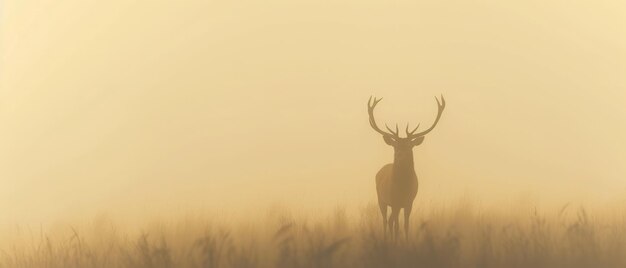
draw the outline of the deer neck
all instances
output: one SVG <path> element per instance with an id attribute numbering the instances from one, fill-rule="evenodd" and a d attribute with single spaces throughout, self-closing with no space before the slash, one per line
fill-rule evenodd
<path id="1" fill-rule="evenodd" d="M 415 174 L 413 154 L 410 150 L 403 158 L 394 157 L 393 172 L 394 173 L 396 178 L 401 179 L 408 179 L 414 177 L 413 175 Z"/>

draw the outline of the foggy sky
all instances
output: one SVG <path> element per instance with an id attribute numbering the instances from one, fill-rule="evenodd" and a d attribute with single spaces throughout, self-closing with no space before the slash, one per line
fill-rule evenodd
<path id="1" fill-rule="evenodd" d="M 435 95 L 444 94 L 448 104 L 439 125 L 414 152 L 420 187 L 418 202 L 471 195 L 488 203 L 528 196 L 551 202 L 622 200 L 626 189 L 626 48 L 626 1 L 391 1 L 262 1 L 255 3 L 225 1 L 155 1 L 11 0 L 1 2 L 0 81 L 0 199 L 1 221 L 42 221 L 74 215 L 90 215 L 106 211 L 166 211 L 189 208 L 262 209 L 277 202 L 310 208 L 374 202 L 374 173 L 392 159 L 392 149 L 368 126 L 366 104 L 370 95 L 384 98 L 376 110 L 378 122 L 429 126 L 436 114 Z"/>

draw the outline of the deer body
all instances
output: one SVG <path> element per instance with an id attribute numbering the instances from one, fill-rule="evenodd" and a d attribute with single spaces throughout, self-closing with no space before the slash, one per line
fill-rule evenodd
<path id="1" fill-rule="evenodd" d="M 379 204 L 394 207 L 406 208 L 411 206 L 418 192 L 418 181 L 415 172 L 411 174 L 398 174 L 402 171 L 396 170 L 394 172 L 394 164 L 390 163 L 382 167 L 376 175 L 376 187 Z M 408 175 L 406 176 L 399 176 L 401 175 Z"/>
<path id="2" fill-rule="evenodd" d="M 404 210 L 404 218 L 405 236 L 408 240 L 409 226 L 409 219 L 413 203 L 416 197 L 418 189 L 418 181 L 414 166 L 413 151 L 413 147 L 421 144 L 424 140 L 424 136 L 434 128 L 438 122 L 445 107 L 445 101 L 442 96 L 442 103 L 437 98 L 438 108 L 438 115 L 433 125 L 428 129 L 415 135 L 415 131 L 419 128 L 419 124 L 412 132 L 407 125 L 405 138 L 399 137 L 398 125 L 394 131 L 387 127 L 388 132 L 381 130 L 377 125 L 375 121 L 373 111 L 375 107 L 381 99 L 374 99 L 374 102 L 368 101 L 368 109 L 370 124 L 374 130 L 382 134 L 385 142 L 394 148 L 394 162 L 386 165 L 381 168 L 376 175 L 376 188 L 380 210 L 383 217 L 383 231 L 386 236 L 388 226 L 395 240 L 399 230 L 399 216 L 400 210 Z M 388 207 L 392 208 L 391 215 L 387 219 L 387 212 Z"/>

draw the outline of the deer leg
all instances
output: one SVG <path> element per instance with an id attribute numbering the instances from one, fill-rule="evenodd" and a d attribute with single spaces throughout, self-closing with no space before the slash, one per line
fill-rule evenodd
<path id="1" fill-rule="evenodd" d="M 394 225 L 393 212 L 392 213 L 389 215 L 388 222 L 388 226 L 387 224 L 389 231 L 390 232 L 388 233 L 393 234 L 393 227 Z M 393 210 L 392 208 L 392 212 Z"/>
<path id="2" fill-rule="evenodd" d="M 397 242 L 398 238 L 399 232 L 399 215 L 400 209 L 398 209 L 398 213 L 395 216 L 394 223 L 395 221 L 394 228 L 394 238 Z"/>
<path id="3" fill-rule="evenodd" d="M 393 234 L 393 227 L 394 223 L 393 218 L 393 212 L 388 216 L 388 225 L 389 233 L 392 234 Z M 393 211 L 393 207 L 392 210 Z"/>
<path id="4" fill-rule="evenodd" d="M 412 209 L 412 204 L 407 206 L 404 209 L 404 221 L 405 237 L 408 242 L 409 234 L 409 220 Z"/>
<path id="5" fill-rule="evenodd" d="M 399 213 L 401 208 L 397 207 L 392 207 L 392 211 L 390 217 L 390 224 L 391 222 L 390 228 L 393 238 L 394 242 L 395 240 L 396 242 L 399 229 L 399 222 L 398 224 L 399 218 Z"/>
<path id="6" fill-rule="evenodd" d="M 383 234 L 386 241 L 387 234 L 386 236 L 387 230 L 388 221 L 387 218 L 387 205 L 379 202 L 379 205 L 382 216 L 383 222 Z"/>

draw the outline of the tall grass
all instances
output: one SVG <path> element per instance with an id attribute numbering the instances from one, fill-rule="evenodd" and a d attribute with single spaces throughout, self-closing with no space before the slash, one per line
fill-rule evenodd
<path id="1" fill-rule="evenodd" d="M 384 238 L 378 209 L 372 205 L 359 212 L 357 217 L 349 217 L 342 209 L 314 219 L 292 217 L 287 213 L 264 218 L 251 218 L 246 221 L 231 223 L 222 222 L 218 219 L 184 219 L 170 223 L 163 222 L 147 225 L 139 232 L 125 231 L 108 220 L 100 220 L 81 228 L 67 226 L 56 230 L 33 232 L 25 232 L 0 251 L 0 267 L 45 267 L 49 268 L 94 267 L 135 267 L 139 268 L 200 267 L 232 267 L 237 268 L 260 267 L 504 267 L 626 267 L 626 216 L 619 213 L 591 213 L 583 209 L 565 208 L 551 212 L 540 212 L 536 210 L 501 212 L 473 209 L 468 207 L 431 209 L 427 211 L 416 211 L 412 220 L 412 231 L 407 242 L 401 235 L 397 243 Z"/>

